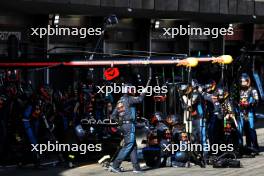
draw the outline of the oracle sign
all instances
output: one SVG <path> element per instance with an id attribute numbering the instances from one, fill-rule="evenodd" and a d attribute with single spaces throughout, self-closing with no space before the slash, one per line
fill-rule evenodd
<path id="1" fill-rule="evenodd" d="M 16 36 L 18 40 L 21 40 L 21 32 L 6 31 L 0 31 L 0 41 L 7 41 L 9 37 L 9 36 L 14 35 Z"/>

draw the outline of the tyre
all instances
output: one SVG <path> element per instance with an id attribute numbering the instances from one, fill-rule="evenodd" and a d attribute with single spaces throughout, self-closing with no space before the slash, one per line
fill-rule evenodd
<path id="1" fill-rule="evenodd" d="M 143 148 L 143 157 L 145 161 L 147 166 L 150 167 L 160 167 L 161 161 L 161 152 L 160 147 L 147 147 Z"/>

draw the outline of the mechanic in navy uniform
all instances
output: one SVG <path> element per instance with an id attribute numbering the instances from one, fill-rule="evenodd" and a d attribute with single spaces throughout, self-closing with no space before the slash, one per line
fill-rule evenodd
<path id="1" fill-rule="evenodd" d="M 0 134 L 0 155 L 1 157 L 0 162 L 1 166 L 6 158 L 7 160 L 7 154 L 6 150 L 8 146 L 7 144 L 8 138 L 7 129 L 8 111 L 8 97 L 4 94 L 4 90 L 1 90 L 3 88 L 0 88 Z"/>
<path id="2" fill-rule="evenodd" d="M 240 135 L 240 139 L 239 141 L 242 146 L 243 144 L 243 132 L 245 133 L 246 139 L 246 143 L 247 147 L 252 148 L 257 154 L 259 150 L 259 145 L 258 143 L 257 136 L 255 128 L 255 108 L 259 101 L 259 98 L 257 90 L 252 86 L 250 76 L 246 73 L 242 73 L 241 77 L 240 78 L 240 88 L 241 86 L 240 93 L 240 98 L 239 109 L 240 115 L 238 121 L 238 126 Z"/>
<path id="3" fill-rule="evenodd" d="M 128 92 L 124 94 L 117 103 L 116 107 L 113 112 L 111 116 L 111 118 L 119 122 L 120 126 L 120 129 L 123 135 L 124 139 L 124 144 L 117 156 L 113 162 L 112 166 L 109 167 L 109 171 L 115 172 L 117 173 L 121 172 L 120 166 L 123 160 L 130 154 L 130 158 L 133 165 L 133 172 L 136 173 L 140 173 L 141 171 L 137 155 L 137 147 L 135 134 L 136 122 L 135 108 L 132 106 L 135 104 L 140 103 L 143 101 L 145 94 L 145 89 L 140 95 L 140 96 L 135 97 L 130 95 L 132 90 L 130 89 L 128 85 L 126 89 L 127 91 Z"/>

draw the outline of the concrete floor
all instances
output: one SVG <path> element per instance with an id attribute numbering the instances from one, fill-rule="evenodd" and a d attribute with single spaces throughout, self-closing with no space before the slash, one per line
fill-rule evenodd
<path id="1" fill-rule="evenodd" d="M 205 168 L 201 168 L 196 166 L 189 168 L 162 168 L 149 170 L 145 169 L 144 173 L 139 175 L 153 176 L 164 175 L 168 176 L 172 175 L 187 176 L 207 176 L 211 175 L 236 176 L 240 175 L 251 176 L 263 176 L 264 172 L 264 157 L 263 152 L 259 157 L 253 158 L 242 159 L 243 168 L 231 168 L 233 169 L 228 168 L 216 169 L 209 166 Z M 18 169 L 14 168 L 4 169 L 0 170 L 0 175 L 5 176 L 12 176 L 16 175 L 23 176 L 95 176 L 100 175 L 100 176 L 123 175 L 127 175 L 125 176 L 134 175 L 138 175 L 132 173 L 130 163 L 124 163 L 125 172 L 118 174 L 111 173 L 101 167 L 97 164 L 88 165 L 72 169 L 54 168 L 47 168 L 40 170 L 35 170 L 31 168 Z"/>
<path id="2" fill-rule="evenodd" d="M 201 168 L 198 166 L 194 166 L 190 168 L 170 168 L 170 167 L 155 169 L 148 169 L 145 167 L 143 167 L 145 171 L 142 175 L 151 176 L 165 175 L 168 176 L 173 175 L 173 176 L 177 175 L 182 176 L 200 176 L 215 175 L 220 176 L 218 175 L 228 176 L 264 176 L 264 149 L 258 157 L 254 158 L 244 158 L 240 160 L 244 168 L 229 169 L 229 168 L 216 169 L 209 166 L 205 168 Z M 132 168 L 130 163 L 126 162 L 121 165 L 125 168 L 125 172 L 118 174 L 111 173 L 103 168 L 98 164 L 92 164 L 86 165 L 72 169 L 61 168 L 55 167 L 46 167 L 40 170 L 33 169 L 32 167 L 28 167 L 21 169 L 15 167 L 7 168 L 0 168 L 0 176 L 12 176 L 16 175 L 23 176 L 95 176 L 100 175 L 100 176 L 123 175 L 127 176 L 132 175 L 138 175 L 131 172 Z M 262 148 L 263 150 L 264 145 L 264 125 L 258 125 L 260 128 L 257 129 L 259 143 Z"/>

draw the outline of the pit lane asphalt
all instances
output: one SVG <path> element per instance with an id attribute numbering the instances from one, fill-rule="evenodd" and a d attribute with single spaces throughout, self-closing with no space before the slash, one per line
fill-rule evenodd
<path id="1" fill-rule="evenodd" d="M 257 129 L 259 143 L 261 147 L 262 151 L 258 157 L 254 158 L 244 158 L 240 160 L 244 168 L 219 168 L 221 169 L 212 168 L 212 166 L 208 166 L 205 168 L 201 168 L 198 166 L 193 166 L 190 168 L 172 168 L 170 167 L 154 169 L 149 169 L 143 166 L 144 172 L 143 174 L 135 174 L 131 172 L 132 170 L 131 163 L 125 162 L 121 165 L 125 168 L 125 172 L 118 174 L 113 173 L 109 172 L 103 168 L 98 164 L 91 164 L 78 167 L 71 169 L 62 168 L 58 167 L 47 167 L 40 169 L 34 169 L 31 167 L 27 167 L 20 169 L 14 167 L 8 168 L 0 168 L 0 175 L 3 176 L 64 176 L 95 176 L 99 175 L 102 176 L 123 175 L 127 176 L 132 175 L 160 176 L 173 176 L 177 175 L 182 176 L 207 176 L 211 175 L 224 176 L 264 176 L 264 125 L 263 128 Z M 144 163 L 141 164 L 144 165 Z"/>
<path id="2" fill-rule="evenodd" d="M 144 163 L 142 163 L 144 172 L 143 174 L 136 174 L 132 173 L 132 168 L 131 163 L 125 162 L 121 165 L 125 168 L 125 172 L 118 174 L 112 173 L 106 170 L 98 164 L 90 164 L 78 167 L 71 169 L 59 167 L 54 167 L 48 166 L 41 169 L 34 169 L 31 167 L 20 168 L 12 167 L 0 167 L 0 176 L 99 176 L 106 176 L 123 175 L 127 176 L 134 175 L 159 176 L 208 176 L 212 175 L 221 176 L 264 176 L 264 118 L 257 122 L 257 131 L 259 143 L 262 151 L 258 157 L 252 158 L 244 158 L 240 160 L 244 168 L 212 168 L 212 166 L 208 166 L 205 168 L 201 168 L 198 166 L 193 166 L 190 168 L 174 168 L 170 167 L 154 169 L 150 169 L 144 166 Z"/>
<path id="3" fill-rule="evenodd" d="M 48 168 L 40 170 L 35 170 L 31 168 L 17 169 L 11 168 L 13 169 L 6 169 L 0 170 L 0 175 L 5 176 L 17 176 L 15 175 L 22 176 L 95 176 L 99 175 L 102 176 L 123 175 L 127 176 L 134 175 L 159 176 L 173 176 L 177 175 L 182 176 L 207 176 L 211 175 L 230 176 L 263 176 L 264 170 L 264 156 L 262 152 L 261 155 L 255 158 L 245 158 L 241 160 L 242 164 L 243 164 L 243 168 L 226 168 L 216 169 L 209 166 L 205 168 L 201 168 L 196 166 L 189 168 L 172 168 L 166 167 L 168 168 L 150 169 L 151 170 L 145 169 L 144 174 L 135 174 L 130 171 L 132 171 L 131 164 L 126 162 L 123 165 L 126 171 L 119 174 L 111 173 L 106 170 L 104 170 L 101 166 L 97 164 L 93 164 L 75 168 L 73 169 L 52 168 Z"/>

